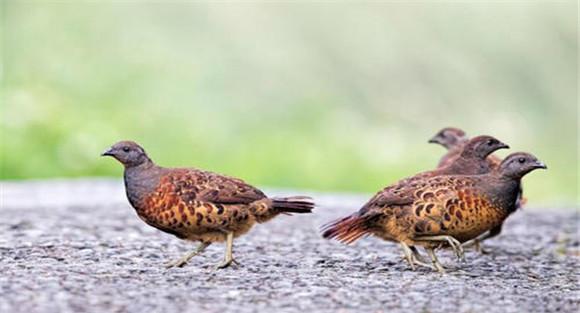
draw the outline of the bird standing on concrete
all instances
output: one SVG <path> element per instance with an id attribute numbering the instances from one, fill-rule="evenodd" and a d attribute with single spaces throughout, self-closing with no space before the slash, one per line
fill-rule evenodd
<path id="1" fill-rule="evenodd" d="M 519 193 L 521 178 L 532 170 L 547 167 L 530 154 L 524 153 L 514 153 L 505 158 L 497 169 L 487 174 L 479 175 L 447 175 L 423 178 L 385 188 L 379 197 L 375 197 L 356 213 L 325 226 L 323 237 L 330 239 L 334 238 L 348 244 L 368 235 L 373 235 L 388 241 L 394 241 L 400 244 L 410 265 L 427 265 L 416 257 L 409 246 L 422 245 L 431 257 L 432 264 L 439 272 L 445 272 L 434 252 L 436 248 L 449 246 L 454 250 L 458 257 L 463 258 L 462 243 L 475 238 L 483 233 L 500 225 L 508 215 L 516 209 L 515 203 Z"/>
<path id="2" fill-rule="evenodd" d="M 450 163 L 443 167 L 434 170 L 421 173 L 411 177 L 400 180 L 395 184 L 387 187 L 378 193 L 367 202 L 379 205 L 390 198 L 391 193 L 397 194 L 399 189 L 405 188 L 406 186 L 415 182 L 437 176 L 446 175 L 471 175 L 484 174 L 491 171 L 487 158 L 492 153 L 500 149 L 507 149 L 509 146 L 493 137 L 484 135 L 476 137 L 468 141 L 464 146 L 458 157 L 453 159 Z M 409 246 L 415 257 L 419 262 L 425 262 L 423 258 L 414 246 Z"/>
<path id="3" fill-rule="evenodd" d="M 448 127 L 439 131 L 434 137 L 429 140 L 429 143 L 433 143 L 440 144 L 448 150 L 446 154 L 441 159 L 437 167 L 437 170 L 442 169 L 447 167 L 460 157 L 461 154 L 469 142 L 469 138 L 464 131 L 458 128 Z M 503 223 L 470 242 L 465 244 L 464 247 L 474 246 L 476 250 L 482 253 L 488 253 L 481 245 L 482 241 L 495 237 L 501 233 L 503 225 Z M 501 158 L 491 154 L 487 159 L 488 167 L 491 169 L 496 169 L 502 161 Z M 521 208 L 528 201 L 523 196 L 523 189 L 521 189 L 519 195 L 516 200 L 516 210 Z"/>
<path id="4" fill-rule="evenodd" d="M 228 267 L 235 261 L 233 257 L 233 239 L 246 233 L 257 223 L 264 223 L 280 214 L 301 213 L 311 213 L 314 207 L 313 201 L 308 197 L 268 198 L 263 192 L 239 179 L 229 177 L 206 171 L 190 168 L 166 168 L 158 166 L 149 158 L 143 148 L 131 141 L 122 141 L 117 143 L 101 155 L 111 156 L 124 165 L 124 181 L 128 200 L 143 221 L 159 230 L 172 234 L 181 239 L 201 242 L 196 250 L 173 262 L 169 263 L 166 267 L 182 267 L 193 257 L 201 253 L 213 242 L 226 242 L 225 258 L 218 268 Z"/>

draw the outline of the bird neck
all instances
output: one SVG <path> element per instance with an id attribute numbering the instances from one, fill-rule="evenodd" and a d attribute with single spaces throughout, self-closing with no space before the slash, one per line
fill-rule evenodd
<path id="1" fill-rule="evenodd" d="M 124 175 L 124 180 L 127 196 L 130 203 L 138 212 L 144 205 L 144 201 L 146 196 L 155 190 L 159 182 L 159 181 L 164 169 L 156 165 L 152 162 L 146 162 L 137 166 L 125 168 Z"/>
<path id="2" fill-rule="evenodd" d="M 491 178 L 487 180 L 487 186 L 485 186 L 490 196 L 490 200 L 498 207 L 504 208 L 506 210 L 511 213 L 511 212 L 515 211 L 516 207 L 517 198 L 520 191 L 520 186 L 521 180 L 519 179 L 502 176 L 497 173 L 491 173 L 487 175 Z"/>
<path id="3" fill-rule="evenodd" d="M 458 158 L 446 168 L 442 170 L 444 174 L 448 174 L 475 175 L 488 173 L 490 170 L 490 168 L 487 161 L 482 160 L 479 158 L 471 155 L 466 157 L 461 156 Z"/>

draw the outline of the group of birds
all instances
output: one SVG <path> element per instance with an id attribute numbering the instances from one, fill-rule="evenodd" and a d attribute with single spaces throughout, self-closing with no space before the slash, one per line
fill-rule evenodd
<path id="1" fill-rule="evenodd" d="M 490 135 L 468 138 L 462 130 L 455 128 L 443 128 L 428 142 L 439 144 L 448 149 L 435 169 L 402 179 L 378 192 L 358 211 L 349 216 L 323 226 L 322 237 L 350 244 L 363 237 L 371 235 L 385 240 L 399 243 L 410 267 L 424 266 L 441 272 L 445 272 L 434 251 L 440 248 L 451 248 L 458 259 L 465 260 L 463 247 L 471 245 L 479 246 L 479 242 L 498 235 L 506 218 L 525 203 L 522 193 L 521 178 L 535 169 L 546 169 L 545 165 L 531 154 L 522 152 L 512 153 L 502 160 L 491 153 L 509 146 Z M 311 213 L 315 206 L 312 198 L 303 196 L 268 198 L 263 192 L 239 179 L 193 168 L 166 168 L 158 166 L 149 158 L 142 147 L 131 141 L 120 141 L 101 155 L 113 157 L 124 165 L 124 181 L 128 200 L 143 221 L 159 230 L 172 234 L 181 239 L 199 242 L 198 248 L 170 264 L 166 267 L 182 267 L 193 257 L 201 253 L 212 243 L 226 241 L 224 260 L 216 267 L 224 268 L 236 263 L 233 257 L 233 239 L 246 233 L 257 223 L 263 223 L 281 214 Z M 426 260 L 419 252 L 418 246 L 423 247 L 431 260 Z"/>

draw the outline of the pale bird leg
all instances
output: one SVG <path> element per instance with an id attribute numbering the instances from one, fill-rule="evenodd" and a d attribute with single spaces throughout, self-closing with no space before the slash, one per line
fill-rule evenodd
<path id="1" fill-rule="evenodd" d="M 211 243 L 206 243 L 202 242 L 195 250 L 187 254 L 186 255 L 179 259 L 166 264 L 165 267 L 167 268 L 178 267 L 182 267 L 192 258 L 197 255 L 201 254 L 210 244 Z"/>
<path id="2" fill-rule="evenodd" d="M 431 248 L 426 248 L 426 250 L 430 257 L 433 265 L 437 270 L 439 272 L 443 274 L 445 273 L 445 270 L 438 260 L 436 255 L 433 249 Z"/>
<path id="3" fill-rule="evenodd" d="M 460 242 L 451 236 L 445 235 L 440 235 L 438 236 L 425 236 L 416 238 L 416 240 L 423 241 L 432 241 L 447 242 L 451 247 L 454 251 L 458 259 L 462 261 L 465 261 L 465 255 L 462 247 Z"/>
<path id="4" fill-rule="evenodd" d="M 402 247 L 407 261 L 413 270 L 415 270 L 415 265 L 426 267 L 433 269 L 433 267 L 429 264 L 427 264 L 423 258 L 419 253 L 417 249 L 413 246 L 408 246 L 406 243 L 400 242 L 401 247 Z"/>
<path id="5" fill-rule="evenodd" d="M 482 243 L 483 240 L 487 239 L 487 236 L 482 236 L 484 237 L 474 239 L 462 245 L 463 248 L 469 248 L 473 247 L 476 252 L 483 254 L 487 254 L 490 252 L 489 251 L 483 248 Z"/>
<path id="6" fill-rule="evenodd" d="M 405 257 L 411 268 L 414 272 L 415 268 L 413 258 L 413 253 L 407 244 L 403 242 L 400 242 L 400 244 L 403 250 Z"/>
<path id="7" fill-rule="evenodd" d="M 228 232 L 226 236 L 226 249 L 225 254 L 224 261 L 217 265 L 216 269 L 221 269 L 229 267 L 232 263 L 237 264 L 239 264 L 234 260 L 233 255 L 233 245 L 234 233 L 232 232 Z"/>
<path id="8" fill-rule="evenodd" d="M 427 262 L 419 252 L 417 248 L 414 246 L 410 246 L 410 250 L 411 249 L 416 260 L 423 263 L 427 263 Z"/>
<path id="9" fill-rule="evenodd" d="M 483 254 L 487 254 L 490 252 L 481 247 L 481 242 L 488 239 L 492 238 L 500 234 L 502 229 L 502 225 L 499 225 L 473 240 L 463 245 L 466 249 L 467 248 L 474 246 L 476 251 L 481 253 Z"/>

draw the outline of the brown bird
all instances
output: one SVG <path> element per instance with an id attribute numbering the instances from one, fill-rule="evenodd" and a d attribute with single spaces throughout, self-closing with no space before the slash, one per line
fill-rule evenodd
<path id="1" fill-rule="evenodd" d="M 326 226 L 323 234 L 323 238 L 333 238 L 348 244 L 368 235 L 373 235 L 388 241 L 394 241 L 400 244 L 410 265 L 414 270 L 414 265 L 427 265 L 416 258 L 410 246 L 419 245 L 424 247 L 431 258 L 432 264 L 438 271 L 445 272 L 433 250 L 441 247 L 450 246 L 460 258 L 463 254 L 461 243 L 475 238 L 483 233 L 500 225 L 508 215 L 516 209 L 515 205 L 522 177 L 533 170 L 547 167 L 530 154 L 521 152 L 512 154 L 505 158 L 497 169 L 489 173 L 481 175 L 445 175 L 415 180 L 411 183 L 392 186 L 381 191 L 381 201 L 371 200 L 356 213 Z"/>
<path id="2" fill-rule="evenodd" d="M 433 137 L 428 142 L 439 144 L 448 149 L 447 153 L 442 157 L 436 169 L 446 168 L 456 160 L 457 160 L 469 141 L 469 138 L 462 129 L 450 127 L 442 129 Z M 474 246 L 476 250 L 482 253 L 488 253 L 481 246 L 481 242 L 494 237 L 500 234 L 503 226 L 503 223 L 496 228 L 491 230 L 479 238 L 474 239 L 473 241 L 463 246 L 467 247 Z M 498 157 L 494 155 L 490 155 L 487 159 L 488 165 L 490 169 L 494 169 L 498 167 L 502 160 Z M 520 194 L 517 198 L 516 203 L 516 209 L 520 209 L 528 201 L 523 196 L 523 190 L 520 190 Z"/>
<path id="3" fill-rule="evenodd" d="M 427 142 L 432 143 L 440 144 L 448 150 L 446 154 L 441 158 L 436 168 L 443 168 L 449 165 L 458 158 L 469 141 L 469 139 L 463 130 L 456 128 L 448 127 L 441 130 Z M 492 168 L 496 168 L 501 162 L 500 158 L 492 155 L 488 157 L 489 166 Z"/>
<path id="4" fill-rule="evenodd" d="M 440 160 L 436 168 L 441 168 L 449 165 L 455 159 L 460 155 L 463 148 L 469 139 L 466 135 L 464 131 L 458 128 L 451 127 L 447 127 L 442 129 L 433 137 L 427 142 L 439 144 L 446 148 L 448 151 Z"/>
<path id="5" fill-rule="evenodd" d="M 463 145 L 458 157 L 451 160 L 446 166 L 438 168 L 435 170 L 424 172 L 397 182 L 395 186 L 390 186 L 384 189 L 402 187 L 419 180 L 442 175 L 473 175 L 489 173 L 492 169 L 488 161 L 490 154 L 500 149 L 508 149 L 508 145 L 491 136 L 482 135 L 474 138 L 468 141 Z M 424 263 L 424 259 L 413 245 L 409 247 L 418 261 Z M 384 193 L 380 192 L 368 202 L 373 202 L 379 204 L 383 201 Z"/>
<path id="6" fill-rule="evenodd" d="M 263 192 L 239 179 L 193 168 L 166 168 L 158 166 L 149 158 L 143 148 L 131 141 L 122 141 L 117 143 L 101 155 L 111 156 L 124 165 L 124 181 L 128 200 L 142 220 L 151 226 L 185 240 L 201 242 L 196 250 L 173 262 L 169 263 L 167 267 L 182 267 L 193 257 L 201 253 L 213 242 L 226 242 L 225 259 L 217 268 L 225 268 L 236 262 L 233 257 L 233 239 L 249 231 L 256 223 L 264 223 L 280 214 L 301 213 L 311 213 L 315 205 L 311 198 L 302 196 L 279 198 L 268 198 Z"/>

